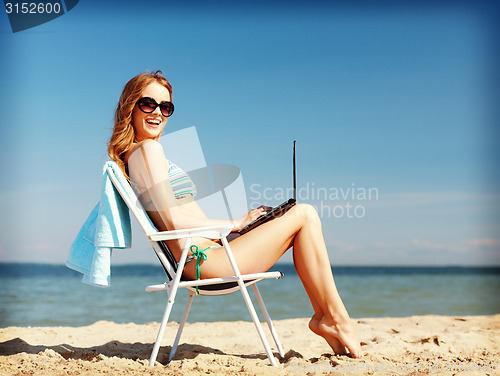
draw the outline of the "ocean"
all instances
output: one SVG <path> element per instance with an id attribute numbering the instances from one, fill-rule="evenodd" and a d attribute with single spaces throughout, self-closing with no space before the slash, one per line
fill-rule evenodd
<path id="1" fill-rule="evenodd" d="M 112 268 L 111 286 L 105 289 L 93 287 L 82 283 L 80 274 L 60 265 L 0 263 L 0 327 L 17 326 L 84 326 L 103 320 L 125 323 L 131 322 L 141 324 L 161 321 L 167 298 L 166 292 L 145 292 L 145 286 L 165 282 L 165 276 L 160 266 L 148 265 L 136 265 L 116 266 Z M 500 268 L 486 267 L 336 267 L 332 268 L 339 292 L 352 318 L 371 317 L 397 317 L 432 314 L 456 316 L 471 315 L 488 315 L 500 313 Z M 312 316 L 313 312 L 302 284 L 291 264 L 278 264 L 270 270 L 278 270 L 285 273 L 285 278 L 278 280 L 267 280 L 259 283 L 259 288 L 271 316 L 274 320 Z M 196 296 L 187 322 L 204 322 L 251 320 L 240 292 L 224 296 L 216 297 Z M 187 290 L 180 289 L 170 319 L 179 322 L 187 299 Z M 250 293 L 259 314 L 258 304 L 250 288 Z"/>

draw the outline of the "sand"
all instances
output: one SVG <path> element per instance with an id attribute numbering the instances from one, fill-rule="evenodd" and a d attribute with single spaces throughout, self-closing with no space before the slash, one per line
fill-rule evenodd
<path id="1" fill-rule="evenodd" d="M 322 375 L 326 374 L 361 375 L 414 375 L 421 374 L 444 375 L 500 375 L 500 315 L 452 317 L 431 315 L 400 318 L 380 318 L 352 319 L 361 341 L 364 357 L 360 360 L 332 354 L 326 342 L 307 329 L 308 319 L 292 319 L 274 322 L 286 353 L 278 368 L 270 366 L 253 324 L 249 322 L 195 323 L 186 325 L 176 357 L 167 365 L 168 354 L 177 326 L 175 322 L 168 325 L 156 365 L 149 368 L 148 360 L 159 324 L 151 323 L 143 325 L 114 323 L 101 321 L 85 327 L 12 327 L 0 329 L 0 375 L 226 375 Z"/>

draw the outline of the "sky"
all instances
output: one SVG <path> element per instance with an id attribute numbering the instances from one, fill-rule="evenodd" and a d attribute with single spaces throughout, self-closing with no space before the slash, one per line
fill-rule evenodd
<path id="1" fill-rule="evenodd" d="M 114 110 L 124 84 L 138 73 L 161 69 L 174 87 L 175 114 L 168 121 L 166 133 L 195 126 L 207 164 L 232 164 L 242 171 L 249 208 L 259 204 L 275 205 L 283 201 L 282 192 L 291 187 L 291 144 L 297 139 L 297 170 L 299 201 L 314 205 L 321 216 L 325 241 L 333 265 L 500 265 L 500 176 L 498 172 L 498 75 L 499 57 L 496 18 L 499 9 L 488 2 L 339 2 L 251 2 L 109 1 L 81 0 L 72 10 L 50 22 L 13 34 L 6 13 L 0 15 L 1 81 L 0 196 L 0 262 L 31 262 L 64 263 L 76 234 L 99 198 L 102 168 L 107 159 L 106 144 L 111 134 Z M 135 225 L 132 250 L 114 251 L 113 263 L 156 263 L 147 242 Z M 290 251 L 281 261 L 292 262 Z"/>

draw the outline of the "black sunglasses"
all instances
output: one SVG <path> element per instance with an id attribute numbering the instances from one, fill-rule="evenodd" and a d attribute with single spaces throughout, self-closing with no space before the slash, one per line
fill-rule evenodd
<path id="1" fill-rule="evenodd" d="M 167 101 L 161 102 L 159 105 L 153 98 L 147 97 L 143 97 L 136 102 L 140 110 L 145 113 L 152 113 L 159 106 L 161 112 L 163 116 L 168 117 L 172 115 L 174 111 L 174 106 L 172 102 Z"/>

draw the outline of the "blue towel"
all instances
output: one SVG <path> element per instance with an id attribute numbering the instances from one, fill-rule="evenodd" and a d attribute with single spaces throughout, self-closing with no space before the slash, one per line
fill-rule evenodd
<path id="1" fill-rule="evenodd" d="M 128 207 L 114 187 L 107 173 L 107 168 L 112 167 L 121 185 L 130 189 L 129 183 L 125 179 L 118 166 L 115 162 L 107 162 L 103 169 L 103 181 L 100 201 L 92 211 L 79 232 L 71 247 L 70 254 L 65 266 L 84 274 L 82 282 L 100 287 L 108 287 L 110 283 L 111 265 L 111 254 L 113 248 L 131 248 L 131 225 Z"/>

